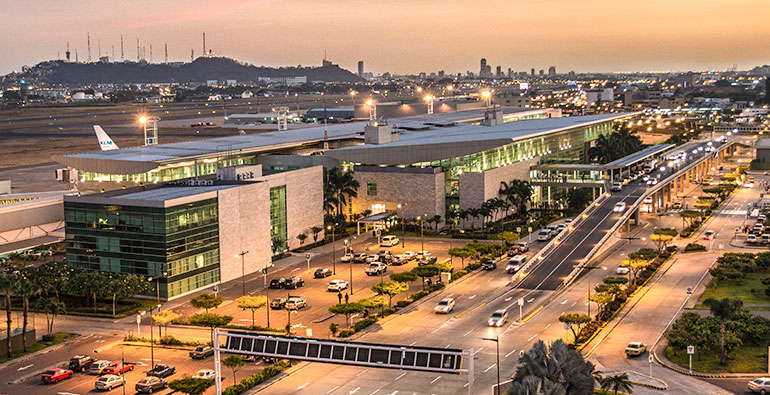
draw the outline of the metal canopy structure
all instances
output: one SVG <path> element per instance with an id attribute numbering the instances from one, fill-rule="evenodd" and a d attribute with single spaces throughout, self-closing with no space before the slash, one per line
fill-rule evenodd
<path id="1" fill-rule="evenodd" d="M 450 349 L 355 342 L 297 337 L 242 331 L 222 331 L 215 328 L 214 339 L 217 394 L 221 393 L 219 354 L 221 352 L 276 358 L 359 366 L 454 374 L 469 372 L 469 393 L 472 393 L 473 372 L 472 349 L 466 352 L 458 349 Z M 223 345 L 219 338 L 225 337 Z"/>

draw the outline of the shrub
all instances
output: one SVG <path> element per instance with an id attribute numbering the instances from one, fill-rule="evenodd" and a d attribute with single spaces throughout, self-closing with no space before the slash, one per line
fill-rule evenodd
<path id="1" fill-rule="evenodd" d="M 480 266 L 481 268 L 481 263 L 470 263 L 466 266 L 466 270 L 472 271 L 478 269 Z"/>
<path id="2" fill-rule="evenodd" d="M 164 336 L 160 338 L 159 343 L 163 345 L 184 345 L 184 342 L 170 335 L 164 335 Z"/>
<path id="3" fill-rule="evenodd" d="M 414 293 L 411 298 L 412 298 L 412 301 L 414 301 L 418 300 L 423 297 L 427 295 L 429 293 L 426 291 L 420 291 L 415 293 Z"/>
<path id="4" fill-rule="evenodd" d="M 697 243 L 690 243 L 685 247 L 684 252 L 706 251 L 707 249 L 706 247 Z"/>
<path id="5" fill-rule="evenodd" d="M 452 274 L 451 281 L 454 281 L 458 279 L 467 274 L 468 273 L 464 270 L 460 270 L 456 272 L 455 272 Z"/>
<path id="6" fill-rule="evenodd" d="M 338 331 L 338 325 L 335 323 L 331 323 L 329 326 L 330 331 L 334 337 Z"/>
<path id="7" fill-rule="evenodd" d="M 369 326 L 373 324 L 377 321 L 377 319 L 372 317 L 368 317 L 370 318 L 365 318 L 357 322 L 353 325 L 353 333 L 360 331 Z"/>
<path id="8" fill-rule="evenodd" d="M 353 330 L 346 329 L 339 332 L 338 337 L 342 337 L 342 338 L 351 336 L 352 335 L 355 333 Z"/>
<path id="9" fill-rule="evenodd" d="M 385 309 L 383 310 L 377 314 L 377 317 L 382 318 L 394 313 L 394 310 L 389 309 Z"/>
<path id="10" fill-rule="evenodd" d="M 410 304 L 410 301 L 405 300 L 401 300 L 396 303 L 396 305 L 398 308 L 402 308 L 405 307 Z"/>
<path id="11" fill-rule="evenodd" d="M 441 283 L 434 283 L 427 287 L 426 286 L 426 291 L 429 293 L 439 290 L 445 287 L 445 284 Z"/>

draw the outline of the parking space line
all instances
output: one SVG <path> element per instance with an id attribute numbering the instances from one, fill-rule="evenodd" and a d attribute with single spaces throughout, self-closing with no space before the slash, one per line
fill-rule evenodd
<path id="1" fill-rule="evenodd" d="M 325 393 L 328 394 L 329 394 L 333 392 L 339 388 L 341 386 L 337 385 L 339 386 L 336 386 L 330 390 Z"/>

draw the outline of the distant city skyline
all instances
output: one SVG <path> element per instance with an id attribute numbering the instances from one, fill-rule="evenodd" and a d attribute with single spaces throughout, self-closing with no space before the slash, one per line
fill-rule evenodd
<path id="1" fill-rule="evenodd" d="M 125 60 L 137 60 L 136 39 L 156 63 L 164 60 L 164 44 L 168 44 L 169 61 L 189 61 L 192 48 L 196 57 L 202 55 L 202 32 L 206 32 L 207 47 L 219 55 L 258 65 L 275 66 L 320 65 L 325 50 L 330 60 L 357 74 L 357 61 L 364 60 L 367 72 L 414 73 L 444 71 L 449 74 L 479 71 L 479 61 L 483 56 L 494 71 L 497 66 L 519 72 L 556 66 L 559 73 L 576 72 L 724 70 L 736 64 L 739 70 L 770 63 L 770 55 L 760 43 L 770 42 L 770 9 L 764 0 L 736 0 L 730 3 L 713 0 L 623 2 L 600 0 L 491 1 L 483 4 L 454 1 L 445 2 L 392 0 L 387 2 L 330 0 L 258 1 L 234 0 L 216 2 L 196 0 L 137 1 L 127 2 L 111 0 L 13 2 L 5 0 L 0 22 L 6 28 L 0 45 L 0 73 L 5 74 L 48 59 L 64 58 L 68 41 L 74 61 L 76 50 L 80 61 L 88 60 L 87 39 L 90 34 L 92 60 L 113 51 L 120 61 L 120 36 L 124 38 Z"/>

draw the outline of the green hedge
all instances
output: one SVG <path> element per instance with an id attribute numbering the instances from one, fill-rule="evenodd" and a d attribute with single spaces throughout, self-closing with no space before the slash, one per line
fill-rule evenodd
<path id="1" fill-rule="evenodd" d="M 706 247 L 697 243 L 689 243 L 684 249 L 684 253 L 691 252 L 707 251 Z"/>
<path id="2" fill-rule="evenodd" d="M 290 363 L 282 361 L 278 361 L 274 365 L 266 367 L 260 372 L 254 374 L 241 380 L 241 382 L 235 385 L 227 387 L 222 391 L 223 395 L 238 395 L 245 392 L 254 387 L 281 373 L 282 371 L 291 366 Z"/>

